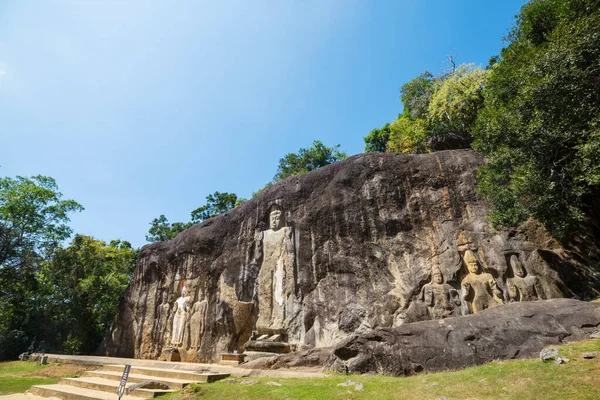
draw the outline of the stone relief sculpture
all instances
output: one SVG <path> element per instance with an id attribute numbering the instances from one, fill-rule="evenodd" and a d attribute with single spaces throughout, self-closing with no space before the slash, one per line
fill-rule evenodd
<path id="1" fill-rule="evenodd" d="M 507 279 L 508 295 L 509 301 L 534 301 L 544 297 L 540 296 L 542 291 L 538 289 L 538 279 L 536 276 L 527 274 L 527 272 L 516 254 L 512 254 L 509 259 L 509 266 L 512 271 L 513 276 Z"/>
<path id="2" fill-rule="evenodd" d="M 458 315 L 457 311 L 460 310 L 461 301 L 457 290 L 453 288 L 450 284 L 444 282 L 443 276 L 439 268 L 435 267 L 432 270 L 432 281 L 424 286 L 421 292 L 420 300 L 424 302 L 427 308 L 429 314 L 432 319 L 442 319 Z"/>
<path id="3" fill-rule="evenodd" d="M 465 313 L 475 313 L 485 309 L 493 307 L 497 305 L 503 304 L 503 297 L 502 293 L 498 287 L 495 280 L 491 274 L 482 271 L 478 260 L 471 250 L 466 250 L 464 257 L 464 261 L 468 269 L 468 273 L 463 279 L 461 283 L 461 297 L 465 304 Z"/>
<path id="4" fill-rule="evenodd" d="M 171 337 L 171 344 L 177 346 L 182 344 L 184 331 L 185 326 L 187 318 L 190 298 L 187 287 L 184 283 L 182 289 L 181 296 L 176 300 L 174 310 L 174 314 Z"/>
<path id="5" fill-rule="evenodd" d="M 205 291 L 199 290 L 198 299 L 192 307 L 190 321 L 190 326 L 191 348 L 194 349 L 198 349 L 200 346 L 202 337 L 204 333 L 206 322 L 205 324 L 206 313 L 208 302 L 203 292 Z"/>
<path id="6" fill-rule="evenodd" d="M 153 328 L 152 336 L 155 343 L 163 342 L 165 333 L 167 327 L 169 316 L 171 308 L 168 297 L 166 292 L 163 292 L 161 304 L 157 308 L 156 315 Z"/>
<path id="7" fill-rule="evenodd" d="M 256 330 L 262 334 L 286 333 L 286 300 L 295 293 L 294 278 L 295 253 L 294 248 L 293 228 L 284 226 L 281 207 L 273 206 L 269 214 L 269 229 L 261 232 L 256 237 L 256 245 L 255 260 L 262 260 L 258 277 L 257 295 L 258 299 L 258 318 L 256 324 Z"/>

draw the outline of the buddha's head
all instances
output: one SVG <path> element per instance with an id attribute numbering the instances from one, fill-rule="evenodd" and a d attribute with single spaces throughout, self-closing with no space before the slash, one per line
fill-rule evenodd
<path id="1" fill-rule="evenodd" d="M 443 276 L 439 268 L 434 268 L 432 272 L 433 280 L 436 284 L 442 284 L 443 282 Z"/>
<path id="2" fill-rule="evenodd" d="M 470 273 L 477 274 L 478 274 L 480 270 L 479 266 L 479 262 L 474 254 L 471 250 L 467 250 L 464 255 L 464 260 Z"/>
<path id="3" fill-rule="evenodd" d="M 513 270 L 515 276 L 521 277 L 521 278 L 525 277 L 526 273 L 526 272 L 523 266 L 516 255 L 514 253 L 510 258 L 510 264 Z"/>
<path id="4" fill-rule="evenodd" d="M 273 209 L 270 213 L 269 218 L 269 223 L 270 229 L 274 230 L 275 231 L 279 229 L 281 224 L 281 214 L 282 214 L 281 210 L 277 209 Z"/>

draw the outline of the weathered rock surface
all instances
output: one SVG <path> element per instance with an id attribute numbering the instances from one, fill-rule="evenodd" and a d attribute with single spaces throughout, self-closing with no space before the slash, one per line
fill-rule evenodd
<path id="1" fill-rule="evenodd" d="M 551 238 L 536 222 L 528 222 L 518 229 L 494 232 L 486 220 L 490 208 L 475 192 L 475 172 L 482 159 L 470 150 L 452 150 L 423 155 L 376 153 L 358 155 L 312 172 L 284 179 L 235 209 L 182 232 L 175 239 L 145 246 L 104 348 L 106 355 L 142 358 L 165 358 L 177 351 L 182 361 L 217 362 L 222 352 L 242 351 L 250 338 L 283 338 L 293 352 L 331 346 L 350 336 L 381 328 L 399 327 L 410 322 L 464 314 L 514 299 L 574 297 L 589 298 L 599 295 L 600 279 L 597 250 L 581 242 L 565 247 Z M 514 280 L 509 295 L 508 279 Z M 526 277 L 516 276 L 522 268 Z M 424 324 L 440 324 L 435 320 Z"/>
<path id="2" fill-rule="evenodd" d="M 345 340 L 335 348 L 334 353 L 338 358 L 335 362 L 339 370 L 347 367 L 351 373 L 363 373 L 372 372 L 391 375 L 410 375 L 417 372 L 457 369 L 501 359 L 530 358 L 536 357 L 544 347 L 587 338 L 600 324 L 600 305 L 568 299 L 557 299 L 542 301 L 515 303 L 494 308 L 472 315 L 436 321 L 422 321 L 395 328 L 381 328 L 364 335 L 355 335 Z M 271 365 L 277 365 L 276 359 Z M 555 355 L 545 359 L 553 359 Z"/>

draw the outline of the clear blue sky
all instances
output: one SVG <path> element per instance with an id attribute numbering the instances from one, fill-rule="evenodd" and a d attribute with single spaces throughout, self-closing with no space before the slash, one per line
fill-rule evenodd
<path id="1" fill-rule="evenodd" d="M 0 176 L 44 174 L 55 178 L 64 196 L 78 201 L 87 209 L 71 218 L 74 231 L 106 240 L 120 238 L 141 246 L 152 219 L 164 213 L 170 221 L 188 221 L 190 211 L 204 204 L 207 193 L 229 191 L 248 198 L 274 176 L 279 158 L 319 140 L 328 145 L 339 144 L 349 155 L 363 152 L 363 137 L 372 129 L 392 120 L 402 110 L 398 87 L 424 70 L 440 73 L 450 52 L 458 63 L 473 62 L 483 65 L 502 48 L 502 37 L 507 33 L 524 1 L 353 0 L 135 1 L 72 1 L 0 0 Z"/>

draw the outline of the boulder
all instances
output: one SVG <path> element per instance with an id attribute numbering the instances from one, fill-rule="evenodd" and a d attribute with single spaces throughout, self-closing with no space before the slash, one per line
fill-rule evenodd
<path id="1" fill-rule="evenodd" d="M 238 207 L 180 233 L 174 240 L 147 245 L 140 251 L 137 266 L 100 354 L 113 356 L 158 359 L 167 359 L 177 352 L 183 362 L 218 362 L 222 353 L 242 352 L 250 338 L 282 337 L 294 352 L 329 347 L 349 337 L 366 334 L 374 329 L 395 329 L 416 321 L 438 319 L 427 323 L 436 326 L 444 318 L 471 313 L 507 302 L 567 297 L 594 298 L 600 294 L 599 253 L 590 236 L 573 237 L 570 245 L 557 242 L 534 220 L 513 229 L 493 230 L 488 223 L 489 204 L 475 193 L 476 171 L 483 159 L 471 150 L 452 150 L 420 155 L 381 153 L 361 154 L 311 172 L 284 179 Z"/>
<path id="2" fill-rule="evenodd" d="M 423 371 L 429 372 L 464 368 L 497 360 L 531 358 L 536 357 L 544 347 L 587 338 L 600 324 L 600 304 L 569 299 L 556 299 L 543 301 L 515 303 L 492 308 L 473 315 L 450 318 L 444 320 L 416 322 L 395 328 L 381 328 L 364 335 L 355 335 L 346 339 L 335 347 L 334 354 L 337 358 L 332 365 L 338 369 L 347 368 L 352 373 L 377 373 L 391 375 L 409 375 Z M 552 360 L 558 353 L 546 357 Z"/>

